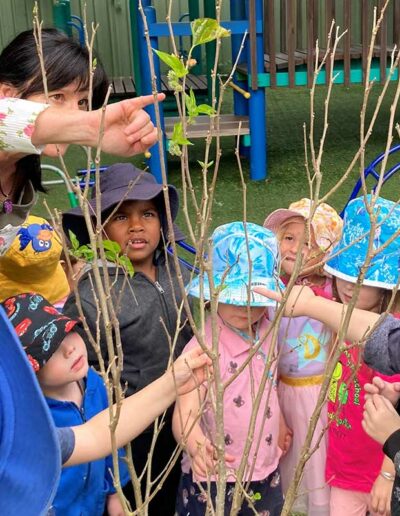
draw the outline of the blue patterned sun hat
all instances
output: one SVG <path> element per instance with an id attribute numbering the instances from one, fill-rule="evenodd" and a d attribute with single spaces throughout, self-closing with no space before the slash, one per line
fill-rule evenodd
<path id="1" fill-rule="evenodd" d="M 277 240 L 274 234 L 269 230 L 253 223 L 234 222 L 217 227 L 211 237 L 213 267 L 213 277 L 215 289 L 222 286 L 217 302 L 241 306 L 275 306 L 276 302 L 254 292 L 251 288 L 259 286 L 276 291 L 285 289 L 278 276 L 279 262 L 279 249 Z M 204 299 L 210 300 L 210 287 L 208 278 L 205 273 L 203 278 L 198 277 L 194 278 L 187 288 L 189 294 L 200 298 L 200 282 L 203 281 L 203 287 Z"/>
<path id="2" fill-rule="evenodd" d="M 361 266 L 364 264 L 368 250 L 371 226 L 370 217 L 365 205 L 364 197 L 358 197 L 350 202 L 345 210 L 343 231 L 341 239 L 332 252 L 332 257 L 326 264 L 324 268 L 330 274 L 347 281 L 355 283 L 359 275 Z M 389 245 L 372 259 L 362 285 L 391 289 L 396 285 L 399 278 L 400 256 L 400 237 L 392 241 Z M 377 219 L 377 226 L 372 244 L 373 250 L 377 249 L 387 242 L 400 227 L 400 207 L 393 202 L 379 197 L 376 202 L 374 212 L 378 214 Z M 367 198 L 369 203 L 372 198 L 369 194 Z"/>

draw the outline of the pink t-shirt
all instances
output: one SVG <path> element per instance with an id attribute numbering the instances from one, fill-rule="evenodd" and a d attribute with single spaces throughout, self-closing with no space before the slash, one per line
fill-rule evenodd
<path id="1" fill-rule="evenodd" d="M 226 452 L 238 458 L 233 463 L 229 463 L 229 468 L 234 470 L 239 467 L 249 430 L 252 407 L 252 391 L 256 397 L 265 367 L 265 358 L 268 354 L 271 339 L 268 337 L 263 343 L 259 352 L 255 354 L 250 362 L 231 384 L 226 389 L 224 395 L 224 428 Z M 278 443 L 280 412 L 277 395 L 276 380 L 276 375 L 271 372 L 267 381 L 263 397 L 260 404 L 253 437 L 253 444 L 250 451 L 248 469 L 252 468 L 253 454 L 256 454 L 253 472 L 250 480 L 245 473 L 245 480 L 257 481 L 265 479 L 277 468 L 281 452 Z M 218 318 L 219 338 L 219 364 L 222 382 L 227 382 L 248 357 L 250 346 L 245 340 L 223 323 L 222 319 Z M 201 428 L 208 439 L 213 443 L 216 433 L 216 427 L 215 414 L 211 404 L 207 403 L 200 421 Z M 206 322 L 205 331 L 207 342 L 212 346 L 211 318 Z M 190 469 L 190 459 L 185 453 L 182 462 L 182 471 L 187 474 Z M 268 319 L 263 318 L 259 332 L 260 338 L 265 334 L 269 323 Z M 194 336 L 185 348 L 185 351 L 194 347 L 198 342 Z M 228 477 L 228 481 L 235 481 L 234 472 Z M 268 414 L 263 426 L 264 414 Z M 198 480 L 207 481 L 205 477 Z M 210 480 L 215 480 L 212 476 Z"/>
<path id="2" fill-rule="evenodd" d="M 328 432 L 328 446 L 326 466 L 326 479 L 329 484 L 339 488 L 369 493 L 380 471 L 384 457 L 381 445 L 368 436 L 361 427 L 365 397 L 364 385 L 371 382 L 373 376 L 379 376 L 385 380 L 392 383 L 400 380 L 400 375 L 388 376 L 380 375 L 361 361 L 362 354 L 359 348 L 349 348 L 342 353 L 331 380 L 328 402 L 328 418 L 330 422 Z"/>

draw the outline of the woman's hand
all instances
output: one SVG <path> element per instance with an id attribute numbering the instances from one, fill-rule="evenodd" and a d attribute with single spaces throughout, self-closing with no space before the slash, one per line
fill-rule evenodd
<path id="1" fill-rule="evenodd" d="M 130 156 L 142 153 L 157 142 L 158 138 L 157 128 L 153 124 L 148 113 L 143 109 L 147 106 L 154 104 L 155 100 L 153 95 L 149 95 L 122 101 L 114 104 L 110 104 L 106 107 L 104 121 L 104 134 L 101 145 L 103 151 L 112 154 L 123 156 Z M 165 98 L 165 94 L 158 94 L 157 98 L 160 103 Z"/>

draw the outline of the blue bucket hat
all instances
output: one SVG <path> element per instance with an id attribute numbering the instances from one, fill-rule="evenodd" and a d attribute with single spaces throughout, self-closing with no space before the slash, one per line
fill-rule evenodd
<path id="1" fill-rule="evenodd" d="M 370 217 L 365 205 L 364 197 L 358 197 L 350 202 L 345 210 L 343 233 L 340 241 L 332 251 L 332 257 L 326 264 L 324 268 L 330 274 L 347 281 L 355 283 L 359 275 L 361 266 L 364 264 L 368 250 L 371 226 Z M 400 257 L 400 238 L 396 238 L 381 252 L 372 259 L 369 267 L 365 274 L 364 285 L 387 289 L 392 289 L 397 283 L 399 277 Z M 387 242 L 400 227 L 400 207 L 393 202 L 382 198 L 378 198 L 373 212 L 377 214 L 377 225 L 372 246 L 374 250 Z M 369 203 L 371 199 L 370 194 L 367 198 Z"/>
<path id="2" fill-rule="evenodd" d="M 269 230 L 253 223 L 234 222 L 217 227 L 213 233 L 211 239 L 213 266 L 213 278 L 215 287 L 222 287 L 219 293 L 218 302 L 240 306 L 275 306 L 276 302 L 252 291 L 253 287 L 260 286 L 276 291 L 285 287 L 279 279 L 279 249 L 277 240 L 274 234 Z M 187 287 L 188 293 L 196 297 L 200 297 L 200 277 L 196 277 Z M 204 299 L 210 300 L 210 287 L 208 277 L 204 274 L 203 281 Z M 251 262 L 251 270 L 250 268 L 249 257 Z"/>
<path id="3" fill-rule="evenodd" d="M 31 366 L 3 309 L 0 306 L 0 329 L 1 341 L 0 364 L 0 515 L 21 514 L 28 516 L 34 516 L 45 514 L 57 490 L 61 469 L 61 456 L 54 425 L 50 414 Z"/>

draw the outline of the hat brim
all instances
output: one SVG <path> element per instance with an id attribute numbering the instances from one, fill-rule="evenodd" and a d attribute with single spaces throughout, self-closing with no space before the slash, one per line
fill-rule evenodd
<path id="1" fill-rule="evenodd" d="M 279 230 L 280 226 L 287 220 L 294 217 L 300 217 L 305 220 L 307 219 L 300 213 L 293 210 L 285 209 L 277 209 L 268 216 L 264 221 L 263 226 L 271 231 L 276 234 Z"/>
<path id="2" fill-rule="evenodd" d="M 358 276 L 352 276 L 344 273 L 340 271 L 340 265 L 335 259 L 331 259 L 328 263 L 324 265 L 324 270 L 330 275 L 348 282 L 355 284 L 358 280 Z M 398 284 L 394 283 L 389 283 L 382 281 L 372 280 L 365 278 L 362 283 L 363 286 L 369 286 L 389 290 L 393 289 Z"/>
<path id="3" fill-rule="evenodd" d="M 58 486 L 61 469 L 61 457 L 58 439 L 52 418 L 30 364 L 15 333 L 2 308 L 0 306 L 0 329 L 2 349 L 0 355 L 0 416 L 1 420 L 0 445 L 0 514 L 27 514 L 43 514 L 50 504 L 55 495 Z"/>
<path id="4" fill-rule="evenodd" d="M 101 195 L 101 213 L 108 211 L 122 202 L 129 201 L 140 201 L 153 200 L 160 197 L 164 203 L 163 192 L 163 185 L 156 183 L 155 184 L 137 185 L 133 184 L 130 189 L 125 185 L 110 191 L 103 192 Z M 64 231 L 68 238 L 70 230 L 74 233 L 81 245 L 89 243 L 89 237 L 85 222 L 83 213 L 80 207 L 76 207 L 64 213 L 62 217 L 62 223 Z M 168 185 L 169 198 L 172 220 L 175 221 L 179 208 L 179 197 L 176 189 L 173 185 Z M 96 223 L 96 205 L 97 199 L 96 197 L 88 201 L 92 219 L 94 224 Z M 164 234 L 168 234 L 167 221 L 162 217 L 161 223 Z"/>
<path id="5" fill-rule="evenodd" d="M 262 287 L 275 292 L 283 291 L 285 287 L 283 283 L 272 278 L 263 278 L 251 278 L 251 282 L 250 289 L 248 284 L 237 280 L 229 282 L 225 281 L 223 287 L 219 293 L 218 299 L 218 303 L 228 304 L 238 306 L 264 307 L 275 306 L 277 302 L 253 291 L 254 287 Z M 189 295 L 200 298 L 200 282 L 203 281 L 203 296 L 206 301 L 211 299 L 209 280 L 205 275 L 202 280 L 198 275 L 190 283 L 186 288 Z M 219 280 L 215 281 L 215 287 L 218 288 L 220 284 Z"/>

